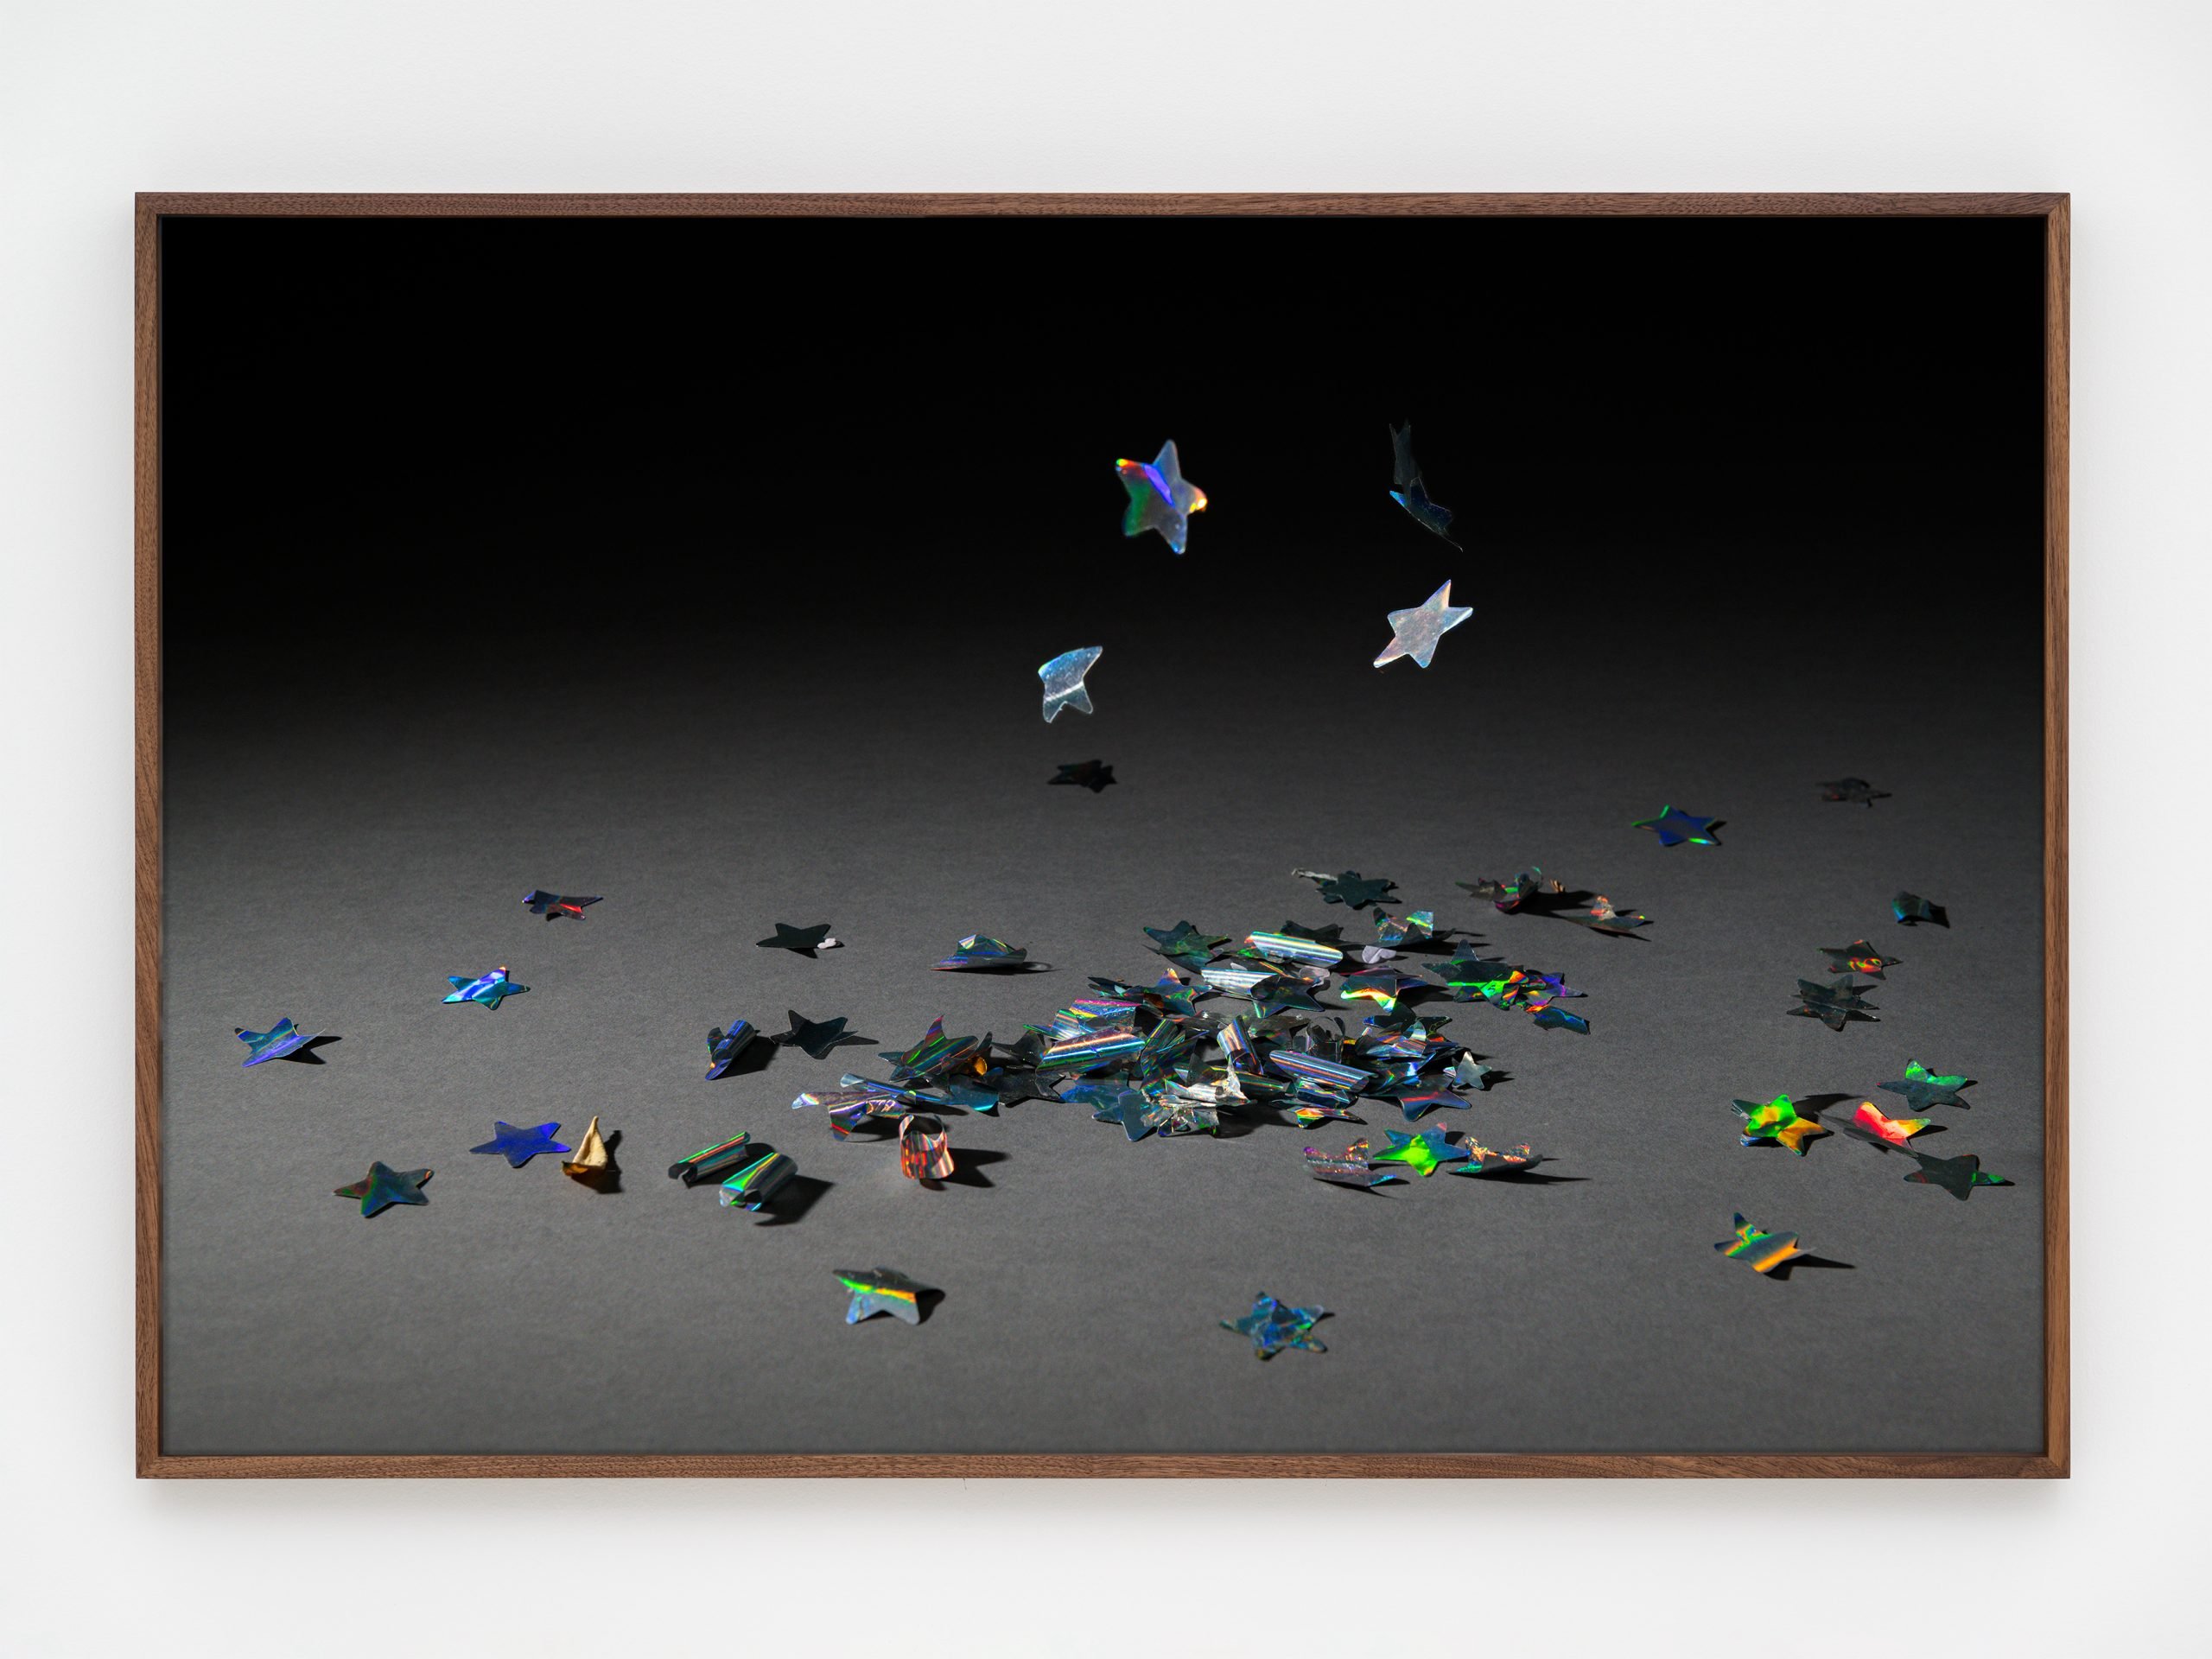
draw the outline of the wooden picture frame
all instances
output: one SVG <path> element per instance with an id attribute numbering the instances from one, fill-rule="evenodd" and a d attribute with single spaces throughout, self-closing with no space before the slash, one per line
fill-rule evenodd
<path id="1" fill-rule="evenodd" d="M 2069 1472 L 2068 1013 L 2067 866 L 2068 287 L 2069 197 L 2056 194 L 1899 194 L 497 195 L 147 194 L 136 200 L 136 1217 L 137 1471 L 146 1478 L 784 1476 L 1360 1477 L 2064 1477 Z M 2040 220 L 2044 253 L 2044 1441 L 2033 1454 L 1551 1455 L 1470 1453 L 902 1455 L 172 1455 L 162 1448 L 162 1078 L 161 226 L 181 217 L 706 217 L 706 216 L 1207 215 L 1667 216 L 1678 218 L 2005 216 Z"/>

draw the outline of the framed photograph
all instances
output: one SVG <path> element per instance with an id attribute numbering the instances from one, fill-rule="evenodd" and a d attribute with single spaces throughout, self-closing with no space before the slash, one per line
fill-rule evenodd
<path id="1" fill-rule="evenodd" d="M 143 1475 L 2063 1476 L 2068 1471 L 2066 1123 L 2067 200 L 2063 195 L 1432 196 L 140 196 L 137 206 L 138 1445 Z"/>

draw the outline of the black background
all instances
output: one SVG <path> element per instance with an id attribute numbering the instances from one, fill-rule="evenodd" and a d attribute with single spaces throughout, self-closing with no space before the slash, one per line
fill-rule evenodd
<path id="1" fill-rule="evenodd" d="M 1976 652 L 2033 651 L 2039 608 L 2041 224 L 2032 219 L 1322 219 L 301 220 L 169 219 L 163 227 L 164 596 L 173 705 L 214 671 L 310 664 L 324 677 L 386 671 L 396 648 L 461 649 L 493 665 L 547 645 L 618 658 L 724 638 L 766 652 L 793 636 L 1012 640 L 1032 663 L 1084 637 L 1198 625 L 1213 655 L 1236 653 L 1217 624 L 1237 615 L 1290 629 L 1343 612 L 1365 637 L 1451 575 L 1456 597 L 1534 626 L 1635 629 L 1655 611 L 1860 607 L 1884 631 L 1971 629 Z M 1210 503 L 1179 561 L 1155 537 L 1123 540 L 1116 457 L 1148 458 L 1171 435 Z M 1455 511 L 1464 554 L 1435 541 L 1389 502 L 1389 422 L 1411 418 L 1432 495 Z"/>

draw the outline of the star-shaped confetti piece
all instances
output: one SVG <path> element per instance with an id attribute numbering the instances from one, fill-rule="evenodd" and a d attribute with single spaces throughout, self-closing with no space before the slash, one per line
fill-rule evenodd
<path id="1" fill-rule="evenodd" d="M 1419 524 L 1457 549 L 1461 545 L 1447 534 L 1453 513 L 1428 498 L 1421 472 L 1413 454 L 1411 425 L 1390 427 L 1394 452 L 1394 486 L 1388 493 Z"/>
<path id="2" fill-rule="evenodd" d="M 1944 1106 L 1971 1108 L 1957 1091 L 1965 1087 L 1973 1086 L 1973 1080 L 1961 1075 L 1937 1075 L 1915 1060 L 1908 1059 L 1904 1078 L 1878 1084 L 1879 1090 L 1904 1096 L 1910 1110 L 1917 1112 Z"/>
<path id="3" fill-rule="evenodd" d="M 1302 1103 L 1291 1107 L 1292 1116 L 1300 1127 L 1311 1129 L 1327 1121 L 1337 1120 L 1357 1123 L 1364 1122 L 1350 1110 L 1349 1104 L 1313 1101 L 1310 1096 L 1300 1096 Z"/>
<path id="4" fill-rule="evenodd" d="M 781 949 L 811 957 L 817 950 L 839 948 L 841 942 L 830 937 L 830 925 L 824 924 L 799 929 L 777 921 L 773 936 L 756 942 L 758 947 Z"/>
<path id="5" fill-rule="evenodd" d="M 454 990 L 442 1000 L 444 1003 L 453 1004 L 474 1002 L 496 1010 L 505 997 L 527 992 L 530 988 L 512 982 L 506 965 L 500 965 L 472 979 L 454 976 L 447 976 Z"/>
<path id="6" fill-rule="evenodd" d="M 1227 936 L 1205 936 L 1185 918 L 1169 930 L 1145 926 L 1142 930 L 1151 942 L 1149 948 L 1160 954 L 1193 968 L 1200 968 L 1215 957 L 1230 943 Z"/>
<path id="7" fill-rule="evenodd" d="M 1369 1156 L 1370 1143 L 1364 1138 L 1351 1142 L 1339 1154 L 1310 1147 L 1304 1149 L 1304 1158 L 1311 1175 L 1316 1179 L 1363 1190 L 1406 1179 L 1395 1171 L 1374 1168 Z"/>
<path id="8" fill-rule="evenodd" d="M 1116 461 L 1116 468 L 1128 498 L 1122 524 L 1124 537 L 1135 537 L 1148 530 L 1157 531 L 1178 556 L 1185 550 L 1189 516 L 1206 509 L 1205 494 L 1182 477 L 1176 444 L 1170 439 L 1150 464 L 1123 459 Z"/>
<path id="9" fill-rule="evenodd" d="M 300 1050 L 318 1034 L 298 1030 L 289 1017 L 284 1017 L 267 1032 L 255 1032 L 242 1028 L 233 1028 L 235 1036 L 248 1046 L 250 1054 L 241 1065 L 249 1068 L 265 1061 L 286 1057 Z"/>
<path id="10" fill-rule="evenodd" d="M 1797 1235 L 1764 1232 L 1749 1224 L 1739 1212 L 1733 1218 L 1736 1238 L 1714 1243 L 1713 1248 L 1731 1258 L 1745 1261 L 1759 1273 L 1765 1275 L 1789 1261 L 1807 1254 L 1798 1248 Z"/>
<path id="11" fill-rule="evenodd" d="M 1786 1011 L 1793 1015 L 1819 1019 L 1833 1031 L 1841 1032 L 1847 1023 L 1874 1021 L 1873 1005 L 1866 1002 L 1860 994 L 1873 988 L 1870 985 L 1857 984 L 1847 974 L 1828 983 L 1798 980 L 1799 1004 Z"/>
<path id="12" fill-rule="evenodd" d="M 836 1274 L 850 1298 L 844 1321 L 853 1325 L 878 1313 L 888 1313 L 902 1322 L 917 1326 L 921 1321 L 920 1300 L 935 1290 L 895 1269 L 880 1266 L 868 1269 L 836 1269 Z"/>
<path id="13" fill-rule="evenodd" d="M 1891 1118 L 1882 1114 L 1871 1102 L 1861 1102 L 1851 1117 L 1834 1119 L 1846 1134 L 1872 1145 L 1880 1151 L 1905 1147 L 1912 1137 L 1930 1127 L 1933 1120 L 1924 1117 Z"/>
<path id="14" fill-rule="evenodd" d="M 1871 809 L 1874 800 L 1889 798 L 1889 791 L 1876 789 L 1866 780 L 1853 777 L 1823 782 L 1818 785 L 1824 801 L 1863 804 Z"/>
<path id="15" fill-rule="evenodd" d="M 972 935 L 960 938 L 950 955 L 931 965 L 938 970 L 982 972 L 1023 972 L 1046 968 L 1047 964 L 1031 962 L 1026 948 L 1015 947 L 988 936 Z"/>
<path id="16" fill-rule="evenodd" d="M 1292 874 L 1314 881 L 1325 905 L 1343 904 L 1353 909 L 1365 909 L 1384 901 L 1395 888 L 1395 881 L 1386 879 L 1365 879 L 1357 871 L 1346 871 L 1334 876 L 1321 871 L 1295 870 Z"/>
<path id="17" fill-rule="evenodd" d="M 420 1190 L 434 1173 L 429 1168 L 409 1171 L 397 1171 L 380 1161 L 373 1161 L 364 1179 L 334 1189 L 334 1196 L 359 1200 L 362 1217 L 371 1217 L 395 1205 L 427 1205 L 427 1198 Z"/>
<path id="18" fill-rule="evenodd" d="M 1417 1078 L 1386 1084 L 1378 1092 L 1379 1097 L 1396 1102 L 1406 1122 L 1416 1122 L 1430 1110 L 1439 1109 L 1469 1109 L 1471 1104 L 1449 1087 Z"/>
<path id="19" fill-rule="evenodd" d="M 1648 819 L 1634 822 L 1630 827 L 1652 829 L 1662 848 L 1681 844 L 1719 845 L 1713 828 L 1724 820 L 1713 817 L 1700 817 L 1665 804 L 1658 815 Z"/>
<path id="20" fill-rule="evenodd" d="M 1421 606 L 1389 613 L 1387 620 L 1394 632 L 1391 639 L 1372 664 L 1379 669 L 1399 658 L 1409 656 L 1423 670 L 1430 666 L 1441 635 L 1471 618 L 1472 607 L 1453 607 L 1450 602 L 1451 583 L 1448 580 Z"/>
<path id="21" fill-rule="evenodd" d="M 704 1076 L 709 1081 L 724 1077 L 759 1033 L 747 1020 L 734 1019 L 727 1032 L 719 1027 L 711 1028 L 708 1039 L 711 1065 Z"/>
<path id="22" fill-rule="evenodd" d="M 1829 973 L 1847 976 L 1853 972 L 1879 980 L 1886 977 L 1883 970 L 1889 965 L 1900 965 L 1902 959 L 1886 957 L 1867 941 L 1861 939 L 1842 948 L 1819 947 L 1820 952 L 1829 959 Z"/>
<path id="23" fill-rule="evenodd" d="M 1906 1152 L 1920 1167 L 1903 1179 L 1907 1182 L 1940 1186 L 1963 1202 L 1975 1186 L 2011 1185 L 2012 1182 L 1981 1170 L 1979 1155 L 1970 1154 L 1947 1160 L 1907 1148 Z"/>
<path id="24" fill-rule="evenodd" d="M 1325 1353 L 1326 1346 L 1310 1334 L 1313 1326 L 1330 1312 L 1323 1307 L 1294 1307 L 1262 1292 L 1255 1295 L 1250 1314 L 1233 1320 L 1219 1320 L 1220 1327 L 1251 1338 L 1256 1357 L 1265 1360 L 1287 1347 Z"/>
<path id="25" fill-rule="evenodd" d="M 893 1065 L 893 1082 L 902 1084 L 924 1083 L 952 1069 L 963 1061 L 979 1053 L 985 1040 L 971 1035 L 956 1039 L 944 1035 L 942 1015 L 932 1021 L 922 1038 L 905 1051 L 882 1051 L 880 1057 Z"/>
<path id="26" fill-rule="evenodd" d="M 1449 1173 L 1458 1176 L 1486 1176 L 1524 1173 L 1549 1160 L 1548 1155 L 1535 1153 L 1527 1145 L 1504 1150 L 1491 1149 L 1470 1140 L 1467 1145 L 1468 1161 L 1456 1166 Z"/>
<path id="27" fill-rule="evenodd" d="M 601 901 L 601 896 L 569 896 L 538 889 L 533 889 L 524 894 L 523 901 L 531 911 L 550 921 L 564 917 L 582 921 L 585 907 Z"/>
<path id="28" fill-rule="evenodd" d="M 1892 900 L 1892 911 L 1897 921 L 1901 925 L 1916 925 L 1924 923 L 1946 928 L 1949 925 L 1946 908 L 1908 892 L 1899 891 Z"/>
<path id="29" fill-rule="evenodd" d="M 1043 686 L 1042 714 L 1046 723 L 1053 721 L 1063 709 L 1071 709 L 1087 714 L 1095 712 L 1084 683 L 1088 672 L 1103 655 L 1103 647 L 1085 647 L 1065 652 L 1043 664 L 1037 671 Z"/>
<path id="30" fill-rule="evenodd" d="M 1116 783 L 1112 766 L 1095 759 L 1080 762 L 1059 765 L 1057 776 L 1047 780 L 1048 784 L 1057 785 L 1071 785 L 1086 788 L 1095 794 Z"/>
<path id="31" fill-rule="evenodd" d="M 1433 1128 L 1417 1134 L 1404 1134 L 1393 1130 L 1385 1130 L 1389 1147 L 1370 1160 L 1376 1164 L 1401 1163 L 1414 1168 L 1425 1178 L 1443 1164 L 1466 1159 L 1471 1155 L 1466 1147 L 1452 1145 L 1444 1129 Z"/>
<path id="32" fill-rule="evenodd" d="M 553 1139 L 560 1126 L 557 1122 L 548 1122 L 525 1128 L 496 1120 L 493 1140 L 471 1148 L 472 1153 L 504 1155 L 512 1167 L 520 1167 L 541 1154 L 569 1154 L 572 1149 Z"/>
<path id="33" fill-rule="evenodd" d="M 1740 1137 L 1742 1146 L 1751 1147 L 1765 1142 L 1780 1144 L 1801 1157 L 1806 1154 L 1809 1140 L 1829 1134 L 1815 1118 L 1801 1115 L 1787 1096 L 1779 1096 L 1764 1105 L 1740 1099 L 1733 1100 L 1732 1106 L 1745 1120 Z"/>
<path id="34" fill-rule="evenodd" d="M 827 1058 L 831 1050 L 844 1044 L 863 1042 L 868 1039 L 846 1031 L 847 1017 L 841 1016 L 824 1021 L 810 1021 L 794 1011 L 786 1010 L 790 1029 L 773 1037 L 779 1044 L 798 1046 L 817 1060 Z"/>

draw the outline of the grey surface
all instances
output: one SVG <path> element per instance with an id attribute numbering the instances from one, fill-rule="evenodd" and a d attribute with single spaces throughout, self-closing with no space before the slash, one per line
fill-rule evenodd
<path id="1" fill-rule="evenodd" d="M 1491 611 L 1445 640 L 1433 671 L 1366 669 L 1379 617 L 1319 626 L 1310 672 L 1210 666 L 1112 640 L 1090 683 L 1099 714 L 1038 721 L 1033 664 L 1084 634 L 1044 642 L 690 643 L 637 664 L 576 652 L 494 663 L 463 652 L 390 664 L 377 691 L 232 689 L 171 713 L 167 841 L 164 1440 L 172 1452 L 738 1450 L 2027 1450 L 2040 1444 L 2040 954 L 2036 685 L 2000 661 L 1934 678 L 1839 620 L 1772 631 L 1657 621 L 1630 652 L 1581 630 L 1517 631 Z M 788 1007 L 903 1047 L 939 1012 L 950 1030 L 1012 1032 L 1083 992 L 1086 973 L 1157 974 L 1137 928 L 1188 918 L 1217 932 L 1338 919 L 1294 865 L 1392 876 L 1403 898 L 1586 989 L 1586 1039 L 1472 1004 L 1449 1027 L 1513 1077 L 1443 1126 L 1549 1152 L 1569 1184 L 1512 1187 L 1443 1174 L 1367 1196 L 1307 1179 L 1299 1148 L 1349 1137 L 1286 1127 L 1133 1146 L 1071 1104 L 951 1119 L 956 1149 L 1001 1154 L 976 1184 L 929 1192 L 899 1178 L 890 1143 L 834 1142 L 821 1116 L 787 1106 L 879 1046 L 705 1083 L 704 1032 L 735 1014 L 777 1029 Z M 1831 1136 L 1802 1158 L 1738 1146 L 1731 1097 L 1869 1093 L 1911 1057 L 1980 1080 L 1926 1145 L 2012 1178 L 1965 1203 L 1902 1180 L 1910 1162 Z M 664 1177 L 674 1156 L 743 1127 L 830 1185 L 795 1221 L 764 1226 Z M 1657 918 L 1637 942 L 1488 911 L 1451 884 L 1534 861 Z M 594 1196 L 543 1158 L 522 1171 L 468 1152 L 497 1118 L 582 1126 L 594 1111 L 620 1138 L 621 1191 Z M 1837 1033 L 1783 1012 L 1826 947 L 1864 935 L 1904 961 L 1872 996 L 1881 1020 Z M 1217 1324 L 1262 1290 L 1329 1307 L 1327 1352 L 1262 1363 Z M 882 1262 L 947 1292 L 926 1324 L 846 1325 L 833 1269 Z M 1768 1281 L 1713 1251 L 1737 1210 L 1852 1268 Z M 329 1193 L 376 1160 L 435 1168 L 428 1205 L 365 1220 Z M 241 1066 L 232 1030 L 287 1015 L 341 1037 L 313 1065 Z M 1026 944 L 1055 971 L 1022 979 L 935 974 L 926 965 L 971 930 Z M 1665 849 L 1625 825 L 1668 803 L 1725 817 L 1722 847 Z M 505 962 L 531 990 L 498 1010 L 441 1005 L 445 979 Z M 830 922 L 848 946 L 812 961 L 753 947 L 774 921 Z M 607 895 L 582 924 L 532 918 L 518 900 L 530 886 Z M 1042 785 L 1056 763 L 1098 755 L 1123 779 L 1103 796 Z M 1896 927 L 1885 903 L 1901 885 L 1949 906 L 1951 931 Z M 1820 802 L 1815 781 L 1853 772 L 1894 792 L 1872 809 Z M 1378 1147 L 1393 1108 L 1366 1111 Z"/>

